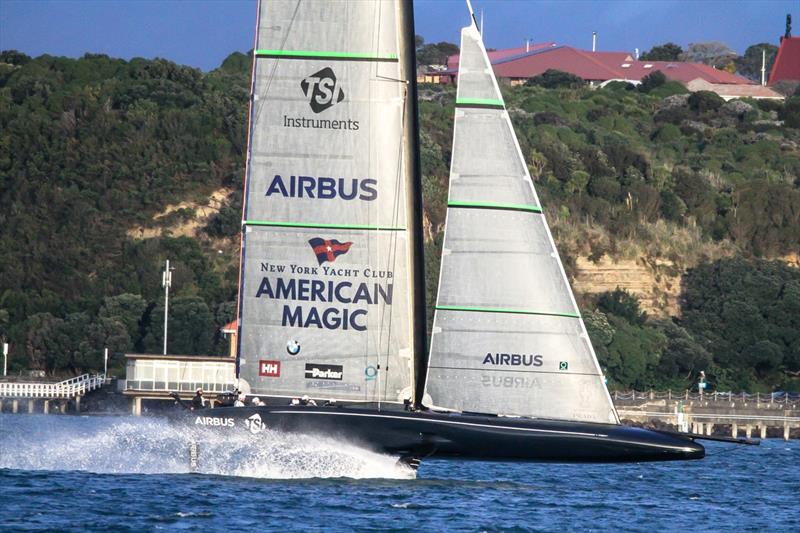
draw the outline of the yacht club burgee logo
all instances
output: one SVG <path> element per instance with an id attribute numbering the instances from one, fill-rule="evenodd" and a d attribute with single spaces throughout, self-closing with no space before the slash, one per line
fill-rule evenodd
<path id="1" fill-rule="evenodd" d="M 313 238 L 308 241 L 317 258 L 319 265 L 321 265 L 325 262 L 334 262 L 337 257 L 347 253 L 353 243 L 351 242 L 342 243 L 335 239 L 325 240 L 321 238 Z"/>

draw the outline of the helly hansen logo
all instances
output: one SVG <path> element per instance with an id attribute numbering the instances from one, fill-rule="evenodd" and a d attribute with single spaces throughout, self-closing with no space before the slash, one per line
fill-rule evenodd
<path id="1" fill-rule="evenodd" d="M 353 243 L 351 242 L 342 243 L 334 239 L 327 240 L 320 238 L 313 238 L 308 241 L 314 252 L 318 260 L 319 265 L 321 265 L 325 262 L 334 262 L 339 255 L 343 255 L 347 253 Z"/>
<path id="2" fill-rule="evenodd" d="M 313 363 L 305 365 L 305 379 L 311 379 L 334 380 L 341 381 L 343 378 L 343 367 L 340 365 L 334 365 L 316 364 Z"/>
<path id="3" fill-rule="evenodd" d="M 309 100 L 310 107 L 314 113 L 319 113 L 342 101 L 345 97 L 344 92 L 338 84 L 336 77 L 333 71 L 330 67 L 326 67 L 318 72 L 307 77 L 301 81 L 301 87 L 305 95 Z"/>
<path id="4" fill-rule="evenodd" d="M 274 360 L 259 360 L 259 376 L 266 377 L 280 377 L 280 361 Z"/>

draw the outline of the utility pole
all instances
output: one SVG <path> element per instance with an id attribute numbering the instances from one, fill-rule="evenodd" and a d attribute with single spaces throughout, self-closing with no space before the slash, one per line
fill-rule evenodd
<path id="1" fill-rule="evenodd" d="M 762 57 L 761 78 L 761 85 L 764 86 L 766 85 L 765 69 L 766 61 L 766 49 L 762 49 Z"/>
<path id="2" fill-rule="evenodd" d="M 164 272 L 162 274 L 162 285 L 165 289 L 164 330 L 164 334 L 163 355 L 167 355 L 168 317 L 169 290 L 171 286 L 171 278 L 172 270 L 169 265 L 169 261 L 167 258 Z"/>

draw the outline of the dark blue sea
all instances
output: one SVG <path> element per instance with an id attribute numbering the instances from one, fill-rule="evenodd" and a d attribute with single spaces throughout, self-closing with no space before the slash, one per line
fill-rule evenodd
<path id="1" fill-rule="evenodd" d="M 189 474 L 188 437 L 162 420 L 149 418 L 23 415 L 0 415 L 0 530 L 143 531 L 168 530 L 248 532 L 257 530 L 300 531 L 564 531 L 571 529 L 606 531 L 711 530 L 800 531 L 800 441 L 766 440 L 758 447 L 708 443 L 706 460 L 680 463 L 613 465 L 558 465 L 426 460 L 416 474 L 395 464 L 397 458 L 366 451 L 345 443 L 263 432 L 255 442 L 250 435 L 200 442 L 200 474 Z"/>

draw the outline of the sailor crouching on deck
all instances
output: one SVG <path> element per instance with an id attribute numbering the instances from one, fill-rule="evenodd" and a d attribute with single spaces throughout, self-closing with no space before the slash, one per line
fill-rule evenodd
<path id="1" fill-rule="evenodd" d="M 192 409 L 195 410 L 202 409 L 206 406 L 202 388 L 198 388 L 195 395 L 192 399 Z"/>

